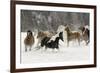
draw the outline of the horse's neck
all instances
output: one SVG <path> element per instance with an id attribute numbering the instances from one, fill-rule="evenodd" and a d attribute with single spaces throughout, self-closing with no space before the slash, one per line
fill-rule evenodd
<path id="1" fill-rule="evenodd" d="M 67 37 L 71 35 L 69 34 L 73 33 L 71 31 L 67 31 Z"/>
<path id="2" fill-rule="evenodd" d="M 56 42 L 58 43 L 59 41 L 59 37 L 57 37 L 55 41 Z"/>

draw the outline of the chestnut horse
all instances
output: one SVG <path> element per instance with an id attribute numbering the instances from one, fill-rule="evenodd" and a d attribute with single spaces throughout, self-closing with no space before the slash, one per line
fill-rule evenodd
<path id="1" fill-rule="evenodd" d="M 65 30 L 67 34 L 66 38 L 67 36 L 67 46 L 69 46 L 69 42 L 72 40 L 77 40 L 80 46 L 80 33 L 78 31 L 72 32 L 74 31 L 71 31 L 69 27 L 66 27 Z"/>

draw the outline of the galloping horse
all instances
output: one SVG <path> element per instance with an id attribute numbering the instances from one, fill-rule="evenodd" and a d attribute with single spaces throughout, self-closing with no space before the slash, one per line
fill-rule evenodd
<path id="1" fill-rule="evenodd" d="M 39 33 L 38 31 L 37 37 L 38 41 L 37 46 L 37 48 L 40 48 L 39 44 L 40 44 L 44 37 L 51 37 L 55 34 L 48 31 L 40 31 Z"/>
<path id="2" fill-rule="evenodd" d="M 49 48 L 54 49 L 55 49 L 55 48 L 59 50 L 59 40 L 61 39 L 63 42 L 63 32 L 61 32 L 57 34 L 54 40 L 50 40 L 52 39 L 49 37 L 44 37 L 42 41 L 41 42 L 41 47 L 44 47 L 45 45 L 45 49 Z"/>

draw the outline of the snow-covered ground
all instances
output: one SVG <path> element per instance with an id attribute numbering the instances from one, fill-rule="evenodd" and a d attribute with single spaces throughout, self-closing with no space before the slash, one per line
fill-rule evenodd
<path id="1" fill-rule="evenodd" d="M 75 42 L 71 41 L 68 48 L 66 45 L 66 43 L 63 43 L 60 39 L 60 44 L 59 49 L 60 47 L 59 51 L 57 50 L 53 50 L 48 48 L 47 50 L 46 50 L 42 48 L 38 50 L 36 50 L 36 44 L 38 40 L 37 40 L 35 36 L 35 44 L 33 46 L 31 51 L 29 51 L 25 52 L 25 50 L 24 41 L 23 43 L 25 36 L 26 38 L 26 33 L 21 33 L 21 63 L 24 64 L 40 63 L 47 63 L 58 62 L 62 62 L 77 61 L 89 61 L 90 59 L 90 50 L 89 45 L 86 46 L 84 41 L 81 42 L 80 47 L 77 42 L 73 41 Z"/>

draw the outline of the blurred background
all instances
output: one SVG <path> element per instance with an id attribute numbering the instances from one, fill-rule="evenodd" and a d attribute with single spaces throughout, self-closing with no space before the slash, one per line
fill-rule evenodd
<path id="1" fill-rule="evenodd" d="M 73 12 L 64 12 L 50 11 L 43 11 L 29 10 L 21 10 L 21 32 L 27 32 L 25 31 L 30 30 L 35 31 L 33 30 L 38 29 L 40 32 L 41 30 L 44 31 L 48 30 L 53 32 L 56 31 L 59 25 L 65 25 L 69 26 L 72 30 L 78 30 L 78 28 L 85 25 L 89 25 L 89 13 L 85 13 Z"/>

